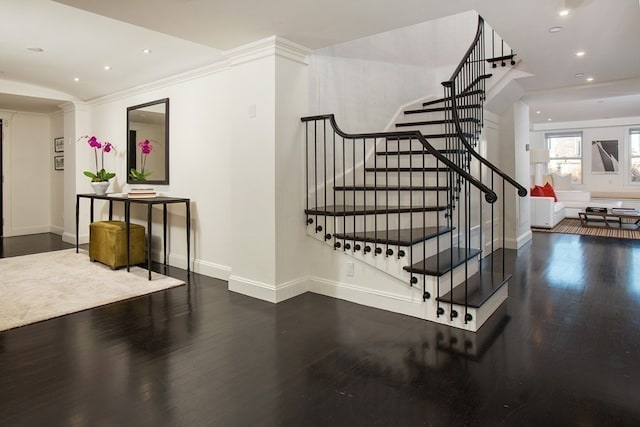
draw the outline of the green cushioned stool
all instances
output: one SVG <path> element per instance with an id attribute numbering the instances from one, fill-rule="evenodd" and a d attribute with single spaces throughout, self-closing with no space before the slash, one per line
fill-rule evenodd
<path id="1" fill-rule="evenodd" d="M 127 265 L 126 238 L 126 223 L 123 221 L 97 221 L 90 224 L 89 253 L 89 257 L 91 261 L 97 261 L 107 265 L 114 269 Z M 130 224 L 130 265 L 140 264 L 145 262 L 145 228 L 137 224 Z"/>

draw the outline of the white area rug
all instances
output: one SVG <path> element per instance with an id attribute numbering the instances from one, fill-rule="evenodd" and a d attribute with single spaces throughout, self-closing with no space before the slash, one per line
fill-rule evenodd
<path id="1" fill-rule="evenodd" d="M 86 250 L 76 254 L 74 249 L 0 259 L 0 330 L 5 330 L 51 318 L 185 284 L 180 280 L 154 273 L 150 282 L 147 270 L 139 267 L 132 267 L 128 274 L 125 268 L 114 271 L 102 264 L 90 261 Z"/>

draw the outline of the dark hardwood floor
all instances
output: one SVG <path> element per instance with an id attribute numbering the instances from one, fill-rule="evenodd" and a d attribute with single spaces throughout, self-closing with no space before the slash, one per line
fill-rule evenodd
<path id="1" fill-rule="evenodd" d="M 640 241 L 535 233 L 533 242 L 506 257 L 515 272 L 503 312 L 477 334 L 464 334 L 431 323 L 314 294 L 306 294 L 275 305 L 227 291 L 225 282 L 195 274 L 186 286 L 6 331 L 0 333 L 0 426 L 280 426 L 325 425 L 542 426 L 640 426 Z M 46 236 L 4 239 L 2 257 L 53 249 L 50 238 Z M 185 279 L 185 271 L 170 267 L 168 274 Z"/>

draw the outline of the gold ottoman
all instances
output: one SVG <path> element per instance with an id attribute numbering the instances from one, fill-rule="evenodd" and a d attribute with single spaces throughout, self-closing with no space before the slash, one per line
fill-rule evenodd
<path id="1" fill-rule="evenodd" d="M 97 261 L 107 265 L 114 269 L 127 265 L 126 238 L 126 223 L 123 221 L 97 221 L 90 224 L 89 253 L 89 257 L 91 261 Z M 140 264 L 145 262 L 145 228 L 137 224 L 130 224 L 130 265 Z"/>

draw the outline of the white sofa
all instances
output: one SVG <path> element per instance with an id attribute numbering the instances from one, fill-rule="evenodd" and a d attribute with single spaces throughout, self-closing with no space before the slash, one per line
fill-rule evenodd
<path id="1" fill-rule="evenodd" d="M 552 228 L 565 218 L 566 209 L 563 203 L 559 201 L 555 202 L 553 197 L 531 197 L 531 214 L 530 223 L 531 227 L 544 228 Z"/>
<path id="2" fill-rule="evenodd" d="M 556 198 L 565 206 L 565 217 L 578 218 L 578 212 L 584 211 L 586 207 L 591 206 L 591 193 L 587 191 L 571 190 L 555 190 Z"/>
<path id="3" fill-rule="evenodd" d="M 590 192 L 577 190 L 555 190 L 557 201 L 556 203 L 552 197 L 531 197 L 531 226 L 541 228 L 552 228 L 566 217 L 571 218 L 578 218 L 578 212 L 584 211 L 588 207 L 601 207 L 612 208 L 617 206 L 617 203 L 597 202 L 592 201 Z"/>

